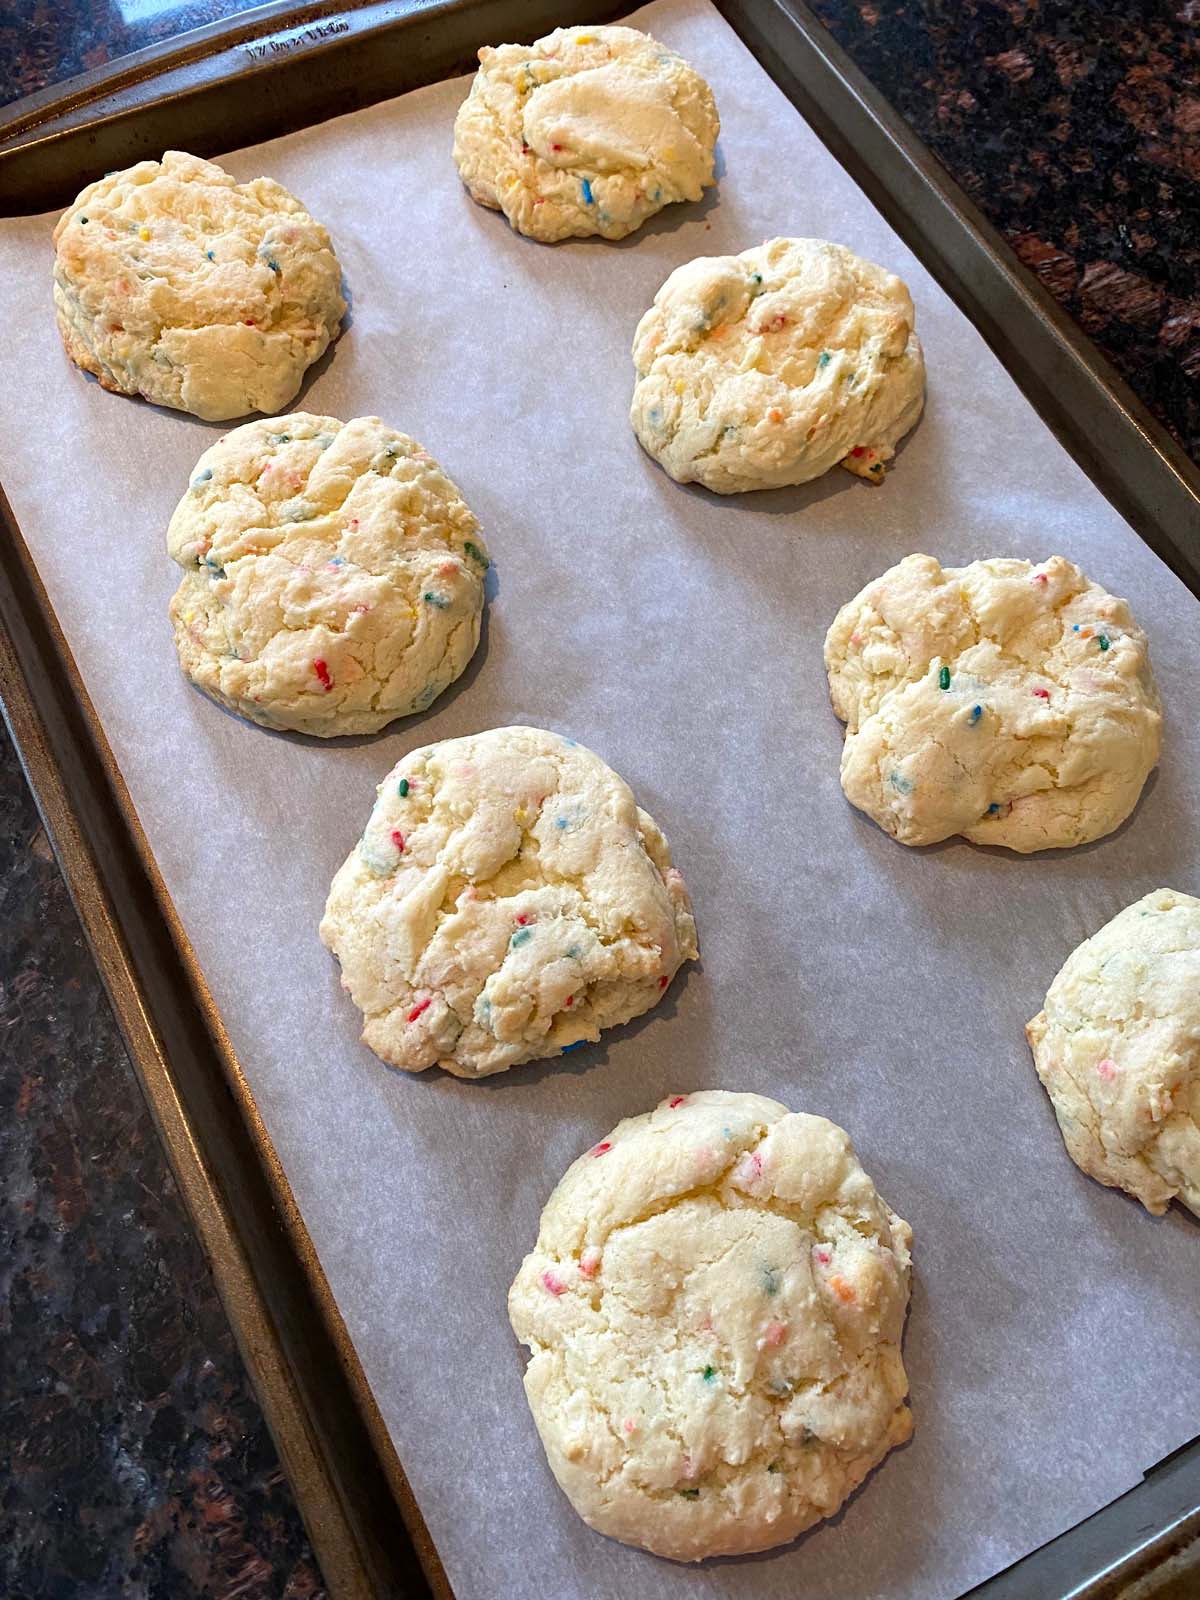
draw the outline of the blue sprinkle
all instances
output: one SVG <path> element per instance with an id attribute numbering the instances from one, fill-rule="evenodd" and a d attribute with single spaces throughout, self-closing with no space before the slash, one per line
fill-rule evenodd
<path id="1" fill-rule="evenodd" d="M 444 610 L 448 608 L 450 603 L 447 598 L 429 591 L 422 593 L 422 600 L 440 609 Z"/>
<path id="2" fill-rule="evenodd" d="M 973 726 L 980 720 L 982 713 L 982 709 L 981 705 L 975 705 L 972 709 L 969 719 L 969 723 Z"/>
<path id="3" fill-rule="evenodd" d="M 194 477 L 190 483 L 190 487 L 195 488 L 211 479 L 213 475 L 212 469 L 206 467 Z"/>
<path id="4" fill-rule="evenodd" d="M 823 369 L 829 365 L 832 359 L 831 354 L 827 351 L 823 351 L 818 358 L 818 368 Z"/>
<path id="5" fill-rule="evenodd" d="M 569 827 L 569 821 L 565 816 L 560 816 L 555 819 L 555 827 L 563 831 Z"/>
<path id="6" fill-rule="evenodd" d="M 511 937 L 510 944 L 511 948 L 517 948 L 528 942 L 532 937 L 532 929 L 525 927 L 517 930 Z"/>
<path id="7" fill-rule="evenodd" d="M 560 736 L 562 743 L 571 748 L 577 747 L 577 742 L 565 736 Z"/>
<path id="8" fill-rule="evenodd" d="M 561 1052 L 563 1054 L 569 1053 L 583 1047 L 588 1041 L 581 1039 L 569 1045 L 562 1047 Z"/>
<path id="9" fill-rule="evenodd" d="M 650 423 L 657 428 L 661 424 L 661 413 L 658 407 L 653 407 L 648 414 Z"/>
<path id="10" fill-rule="evenodd" d="M 1080 630 L 1080 624 L 1073 624 L 1073 631 L 1078 633 Z"/>
<path id="11" fill-rule="evenodd" d="M 730 1126 L 723 1126 L 722 1133 L 724 1138 L 728 1139 L 732 1137 Z"/>
<path id="12" fill-rule="evenodd" d="M 998 803 L 991 803 L 988 808 L 988 815 L 996 815 L 999 813 L 1000 807 Z"/>
<path id="13" fill-rule="evenodd" d="M 583 200 L 586 205 L 591 205 L 594 203 L 590 179 L 585 178 L 581 182 L 581 189 Z"/>
<path id="14" fill-rule="evenodd" d="M 209 250 L 205 252 L 207 259 L 211 261 L 215 260 L 215 256 L 213 250 Z"/>
<path id="15" fill-rule="evenodd" d="M 580 957 L 580 951 L 578 945 L 572 945 L 566 949 L 565 954 L 568 959 L 578 960 Z"/>
<path id="16" fill-rule="evenodd" d="M 898 771 L 893 771 L 888 778 L 889 785 L 898 793 L 904 795 L 911 794 L 914 785 Z"/>
<path id="17" fill-rule="evenodd" d="M 661 188 L 656 188 L 653 198 L 655 202 L 659 201 L 661 198 Z"/>
<path id="18" fill-rule="evenodd" d="M 204 563 L 205 567 L 209 570 L 210 576 L 217 579 L 224 579 L 226 576 L 225 568 L 206 556 Z"/>
<path id="19" fill-rule="evenodd" d="M 339 556 L 335 556 L 330 559 L 328 564 L 333 567 L 340 567 L 344 565 L 344 559 Z"/>
<path id="20" fill-rule="evenodd" d="M 764 1291 L 768 1297 L 773 1297 L 778 1293 L 780 1269 L 771 1267 L 765 1267 L 761 1269 Z"/>

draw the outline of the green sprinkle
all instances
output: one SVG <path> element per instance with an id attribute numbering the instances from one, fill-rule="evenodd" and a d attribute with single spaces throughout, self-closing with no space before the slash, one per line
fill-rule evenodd
<path id="1" fill-rule="evenodd" d="M 830 364 L 832 357 L 829 351 L 822 351 L 818 359 L 818 368 L 823 370 Z"/>
<path id="2" fill-rule="evenodd" d="M 447 598 L 429 591 L 422 593 L 422 600 L 440 609 L 444 610 L 448 608 L 450 603 Z"/>
<path id="3" fill-rule="evenodd" d="M 1107 651 L 1110 647 L 1110 641 L 1107 636 L 1102 634 L 1098 636 L 1098 643 L 1101 651 Z"/>
<path id="4" fill-rule="evenodd" d="M 291 442 L 291 435 L 284 433 L 273 433 L 268 436 L 270 442 L 277 445 L 282 443 Z"/>
<path id="5" fill-rule="evenodd" d="M 406 779 L 401 779 L 398 786 L 398 793 L 401 798 L 406 798 L 409 793 L 409 781 Z"/>
<path id="6" fill-rule="evenodd" d="M 490 564 L 488 557 L 482 552 L 476 544 L 471 541 L 464 541 L 464 552 L 486 571 Z"/>
<path id="7" fill-rule="evenodd" d="M 512 948 L 520 947 L 530 940 L 532 936 L 532 929 L 528 928 L 522 928 L 513 934 L 510 943 Z"/>
<path id="8" fill-rule="evenodd" d="M 782 1469 L 781 1461 L 777 1459 L 777 1460 L 768 1465 L 767 1471 L 771 1474 L 778 1474 Z"/>
<path id="9" fill-rule="evenodd" d="M 81 216 L 79 220 L 81 225 L 86 225 L 89 219 L 85 216 Z"/>
<path id="10" fill-rule="evenodd" d="M 716 1370 L 712 1365 L 707 1365 L 704 1369 L 702 1374 L 703 1380 L 707 1383 L 711 1383 L 715 1380 L 716 1374 Z"/>
<path id="11" fill-rule="evenodd" d="M 942 666 L 939 671 L 938 678 L 939 688 L 944 691 L 949 690 L 951 679 L 950 669 L 946 666 Z"/>
<path id="12" fill-rule="evenodd" d="M 764 1291 L 768 1297 L 772 1297 L 778 1292 L 779 1284 L 780 1269 L 772 1267 L 763 1267 L 761 1271 Z"/>
<path id="13" fill-rule="evenodd" d="M 873 473 L 880 473 L 883 469 L 882 463 L 873 463 L 869 468 L 869 471 Z"/>
<path id="14" fill-rule="evenodd" d="M 679 1491 L 681 1497 L 691 1500 L 695 1500 L 699 1498 L 699 1489 L 686 1489 Z"/>

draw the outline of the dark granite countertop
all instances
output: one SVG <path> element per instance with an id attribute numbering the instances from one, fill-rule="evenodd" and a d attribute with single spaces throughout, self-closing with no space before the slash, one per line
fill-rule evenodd
<path id="1" fill-rule="evenodd" d="M 117 1595 L 305 1600 L 325 1593 L 302 1526 L 10 743 L 0 740 L 0 1019 L 5 1033 L 0 1082 L 0 1459 L 0 1593 L 21 1600 L 86 1600 Z M 1200 0 L 1108 6 L 1093 0 L 860 0 L 813 0 L 821 19 L 1192 456 L 1200 459 Z M 193 0 L 172 10 L 68 0 L 11 0 L 0 17 L 0 101 L 11 99 L 173 32 L 246 8 L 239 0 Z"/>

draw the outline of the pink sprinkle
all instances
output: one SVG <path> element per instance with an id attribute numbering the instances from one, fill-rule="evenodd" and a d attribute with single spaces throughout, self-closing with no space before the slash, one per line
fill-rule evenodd
<path id="1" fill-rule="evenodd" d="M 453 561 L 448 561 L 440 564 L 437 569 L 438 575 L 451 575 L 457 573 L 459 569 L 458 563 Z"/>
<path id="2" fill-rule="evenodd" d="M 669 1098 L 668 1105 L 670 1109 L 674 1109 L 683 1104 L 687 1097 L 683 1095 L 677 1095 Z"/>
<path id="3" fill-rule="evenodd" d="M 327 663 L 319 658 L 313 661 L 313 669 L 324 690 L 328 693 L 332 688 L 333 684 Z"/>
<path id="4" fill-rule="evenodd" d="M 857 631 L 851 634 L 851 643 L 856 646 L 861 645 L 861 636 Z"/>
<path id="5" fill-rule="evenodd" d="M 352 607 L 352 612 L 358 614 L 365 614 L 371 609 L 370 606 L 364 603 L 358 603 Z"/>
<path id="6" fill-rule="evenodd" d="M 351 520 L 349 526 L 352 528 L 357 528 L 359 525 L 359 519 L 355 518 Z"/>
<path id="7" fill-rule="evenodd" d="M 589 1279 L 594 1277 L 599 1268 L 601 1259 L 601 1250 L 595 1246 L 586 1248 L 581 1257 L 579 1270 L 582 1276 Z"/>
<path id="8" fill-rule="evenodd" d="M 826 1266 L 830 1264 L 831 1260 L 831 1250 L 827 1247 L 819 1246 L 814 1248 L 814 1254 L 817 1260 L 821 1265 Z"/>
<path id="9" fill-rule="evenodd" d="M 1035 688 L 1032 692 L 1034 696 L 1049 701 L 1050 697 L 1050 692 L 1044 688 Z"/>
<path id="10" fill-rule="evenodd" d="M 611 1151 L 612 1145 L 610 1141 L 602 1141 L 593 1147 L 590 1153 L 593 1158 L 598 1158 Z"/>
<path id="11" fill-rule="evenodd" d="M 629 1419 L 626 1419 L 623 1424 L 623 1431 L 628 1435 L 632 1434 L 635 1430 L 636 1425 L 634 1421 Z"/>
<path id="12" fill-rule="evenodd" d="M 1098 1062 L 1097 1071 L 1099 1075 L 1103 1080 L 1108 1081 L 1112 1080 L 1117 1074 L 1118 1070 L 1116 1063 L 1107 1057 Z"/>
<path id="13" fill-rule="evenodd" d="M 431 1004 L 431 997 L 427 997 L 415 1005 L 410 1011 L 407 1016 L 407 1022 L 411 1023 L 417 1020 Z"/>
<path id="14" fill-rule="evenodd" d="M 517 925 L 522 926 L 528 925 L 532 919 L 528 914 L 522 913 L 515 918 Z"/>
<path id="15" fill-rule="evenodd" d="M 765 1333 L 764 1342 L 768 1347 L 777 1347 L 781 1345 L 786 1337 L 787 1329 L 786 1325 L 776 1320 L 772 1320 L 768 1325 Z"/>
<path id="16" fill-rule="evenodd" d="M 1031 582 L 1045 584 L 1048 582 L 1048 575 L 1044 573 L 1036 573 L 1032 575 Z"/>
<path id="17" fill-rule="evenodd" d="M 565 1291 L 566 1285 L 552 1270 L 548 1269 L 541 1274 L 540 1281 L 547 1292 L 556 1297 L 561 1296 Z"/>
<path id="18" fill-rule="evenodd" d="M 393 829 L 390 836 L 392 842 L 400 853 L 403 853 L 405 846 L 405 839 L 402 833 L 399 829 Z"/>
<path id="19" fill-rule="evenodd" d="M 670 980 L 668 975 L 664 975 L 659 978 L 659 985 L 660 989 L 664 988 L 668 985 Z"/>

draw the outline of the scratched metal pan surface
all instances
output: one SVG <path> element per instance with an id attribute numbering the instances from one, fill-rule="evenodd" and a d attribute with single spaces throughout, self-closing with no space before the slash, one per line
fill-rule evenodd
<path id="1" fill-rule="evenodd" d="M 393 1492 L 406 1501 L 406 1488 L 306 1233 L 208 995 L 79 681 L 71 676 L 48 602 L 20 553 L 16 531 L 6 544 L 4 608 L 15 646 L 5 678 L 9 711 L 177 1165 L 188 1162 L 188 1137 L 170 1138 L 173 1114 L 206 1155 L 190 1191 L 207 1240 L 229 1258 L 219 1268 L 222 1285 L 284 1449 L 324 1563 L 344 1590 L 361 1583 L 378 1592 L 399 1592 L 412 1581 L 379 1563 L 403 1561 L 383 1507 Z M 846 164 L 885 201 L 890 221 L 985 332 L 1078 458 L 1103 477 L 1096 455 L 1117 463 L 1102 485 L 1148 541 L 1194 584 L 1196 486 L 1188 468 L 1102 369 L 1092 363 L 1085 343 L 1065 338 L 1045 304 L 979 230 L 927 157 L 912 147 L 808 16 L 777 5 L 724 6 L 725 14 L 833 148 L 858 153 Z M 367 37 L 393 68 L 385 94 L 460 64 L 478 42 L 533 34 L 572 16 L 557 7 L 530 27 L 513 27 L 500 7 L 432 7 L 401 22 L 379 18 L 377 7 L 346 14 L 346 30 L 283 30 L 281 50 L 269 50 L 261 35 L 234 45 L 245 61 L 274 63 L 276 92 L 254 100 L 285 123 L 247 126 L 245 137 L 303 124 L 313 113 L 303 74 L 291 73 L 295 96 L 284 93 L 290 67 L 306 50 L 322 51 L 322 93 L 337 79 L 338 42 Z M 1171 1462 L 1172 1507 L 1155 1502 L 1122 1549 L 1119 1521 L 1155 1479 L 1074 1531 L 1092 1539 L 1049 1545 L 1043 1570 L 1024 1563 L 993 1583 L 997 1595 L 1109 1593 L 1115 1564 L 1146 1557 L 1145 1518 L 1160 1518 L 1163 1549 L 1187 1523 L 1188 1461 Z M 121 107 L 119 90 L 105 98 L 100 136 L 145 137 L 153 116 L 182 117 L 156 144 L 187 144 L 186 127 L 200 125 L 202 107 L 215 105 L 228 78 L 203 68 L 223 55 L 214 35 L 212 52 L 193 51 L 185 66 L 193 74 L 187 95 L 155 97 L 153 72 L 130 87 L 137 105 Z M 87 148 L 75 140 L 89 113 L 83 92 L 59 129 L 43 116 L 42 137 L 65 160 Z M 182 979 L 201 1025 L 172 1032 L 165 973 L 183 950 Z M 139 1027 L 139 1010 L 173 1040 L 170 1050 L 147 1051 Z M 304 1361 L 305 1340 L 324 1328 L 328 1361 Z M 246 1149 L 258 1152 L 262 1184 L 245 1194 Z M 10 139 L 0 149 L 0 194 L 13 173 Z M 354 1516 L 356 1473 L 376 1483 Z M 92 172 L 80 164 L 66 181 L 65 201 Z M 1088 437 L 1071 437 L 1071 415 L 1089 416 Z M 351 1414 L 365 1420 L 354 1438 L 336 1439 Z M 138 862 L 143 892 L 132 896 L 118 878 L 134 879 Z M 73 850 L 70 837 L 87 838 L 107 828 L 105 839 Z M 241 141 L 227 123 L 215 151 Z M 227 1146 L 241 1128 L 242 1160 L 231 1159 Z M 231 1097 L 213 1089 L 213 1075 L 235 1087 Z M 1107 430 L 1122 448 L 1097 452 Z M 348 78 L 340 93 L 370 93 Z M 225 1118 L 204 1111 L 206 1093 Z M 47 683 L 57 694 L 57 714 L 49 707 Z M 436 1560 L 426 1541 L 421 1555 L 429 1566 Z M 276 1343 L 264 1356 L 264 1328 Z M 408 1516 L 423 1538 L 409 1497 Z M 324 102 L 315 114 L 344 108 Z"/>

